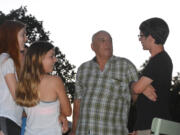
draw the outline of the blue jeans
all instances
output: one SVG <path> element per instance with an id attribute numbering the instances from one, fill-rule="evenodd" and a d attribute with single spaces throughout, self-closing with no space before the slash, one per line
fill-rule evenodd
<path id="1" fill-rule="evenodd" d="M 22 135 L 24 135 L 26 123 L 26 117 L 24 117 L 23 116 L 22 121 L 21 134 Z"/>

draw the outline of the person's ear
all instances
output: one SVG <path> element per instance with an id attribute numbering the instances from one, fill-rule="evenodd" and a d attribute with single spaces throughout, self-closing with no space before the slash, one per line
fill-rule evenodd
<path id="1" fill-rule="evenodd" d="M 149 40 L 151 43 L 155 43 L 155 39 L 150 35 L 149 36 Z"/>
<path id="2" fill-rule="evenodd" d="M 94 52 L 94 46 L 92 42 L 91 44 L 91 48 Z"/>

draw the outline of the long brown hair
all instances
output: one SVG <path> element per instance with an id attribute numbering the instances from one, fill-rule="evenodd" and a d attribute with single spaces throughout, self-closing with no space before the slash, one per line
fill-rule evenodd
<path id="1" fill-rule="evenodd" d="M 16 70 L 19 77 L 20 73 L 20 68 L 19 51 L 20 51 L 19 48 L 18 38 L 17 37 L 18 33 L 21 29 L 26 27 L 27 26 L 23 23 L 19 21 L 15 21 L 10 20 L 6 21 L 1 25 L 0 26 L 0 53 L 8 53 L 13 60 L 15 64 Z"/>
<path id="2" fill-rule="evenodd" d="M 54 48 L 54 46 L 50 43 L 41 41 L 33 43 L 30 47 L 29 47 L 25 57 L 25 60 L 24 65 L 20 78 L 19 77 L 18 87 L 16 91 L 16 103 L 22 106 L 25 106 L 29 107 L 34 106 L 39 103 L 40 98 L 39 100 L 38 86 L 40 82 L 40 77 L 45 74 L 46 74 L 43 67 L 42 61 L 44 57 L 48 51 Z"/>

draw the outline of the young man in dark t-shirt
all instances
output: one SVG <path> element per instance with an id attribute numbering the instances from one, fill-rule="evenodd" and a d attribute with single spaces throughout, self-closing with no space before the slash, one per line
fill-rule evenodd
<path id="1" fill-rule="evenodd" d="M 149 61 L 142 73 L 142 75 L 138 81 L 132 84 L 132 88 L 134 92 L 134 93 L 138 94 L 138 97 L 136 102 L 137 106 L 137 118 L 134 129 L 135 130 L 134 134 L 139 135 L 150 135 L 150 130 L 153 117 L 157 117 L 165 119 L 170 119 L 169 108 L 169 90 L 171 86 L 172 73 L 172 69 L 173 67 L 171 59 L 167 52 L 165 51 L 163 46 L 167 38 L 169 33 L 169 29 L 167 23 L 163 20 L 159 18 L 151 18 L 141 23 L 140 28 L 139 26 L 140 32 L 139 39 L 142 45 L 144 50 L 148 50 L 150 52 L 151 56 Z M 142 93 L 148 89 L 151 89 L 152 91 L 156 92 L 151 94 L 152 98 L 148 98 L 143 94 Z"/>

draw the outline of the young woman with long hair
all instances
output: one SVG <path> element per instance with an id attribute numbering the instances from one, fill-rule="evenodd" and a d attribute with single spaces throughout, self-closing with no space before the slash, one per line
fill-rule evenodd
<path id="1" fill-rule="evenodd" d="M 19 80 L 18 87 L 16 91 L 16 103 L 24 107 L 27 117 L 26 125 L 25 130 L 25 135 L 62 135 L 61 122 L 58 120 L 61 114 L 67 116 L 71 115 L 71 108 L 70 103 L 66 94 L 64 85 L 60 77 L 49 75 L 53 71 L 53 67 L 57 59 L 56 59 L 53 45 L 51 43 L 39 41 L 34 43 L 29 47 L 26 55 L 23 69 Z"/>
<path id="2" fill-rule="evenodd" d="M 20 133 L 21 120 L 22 114 L 23 109 L 15 103 L 14 98 L 15 100 L 15 91 L 17 87 L 17 82 L 23 65 L 24 49 L 24 45 L 27 40 L 26 33 L 26 25 L 19 21 L 5 21 L 4 23 L 0 25 L 0 96 L 1 94 L 0 103 L 0 134 L 7 135 L 19 135 Z"/>

